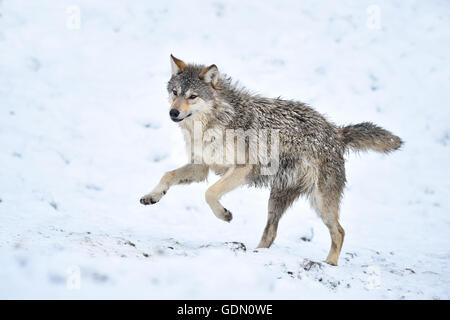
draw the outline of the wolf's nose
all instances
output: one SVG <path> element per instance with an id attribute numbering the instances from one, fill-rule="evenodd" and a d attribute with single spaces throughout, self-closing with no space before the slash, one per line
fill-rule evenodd
<path id="1" fill-rule="evenodd" d="M 180 113 L 177 109 L 171 109 L 169 113 L 170 113 L 170 117 L 173 118 L 177 118 Z"/>

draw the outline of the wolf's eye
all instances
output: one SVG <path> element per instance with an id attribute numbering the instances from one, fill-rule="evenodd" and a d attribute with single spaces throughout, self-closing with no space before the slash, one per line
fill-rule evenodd
<path id="1" fill-rule="evenodd" d="M 197 95 L 190 95 L 189 98 L 190 99 L 192 100 L 198 97 Z"/>
<path id="2" fill-rule="evenodd" d="M 177 96 L 177 92 L 174 88 L 172 91 L 172 92 L 174 96 Z"/>

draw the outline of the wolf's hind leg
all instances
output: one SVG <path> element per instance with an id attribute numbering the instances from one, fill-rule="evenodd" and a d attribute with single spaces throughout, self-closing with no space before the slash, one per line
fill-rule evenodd
<path id="1" fill-rule="evenodd" d="M 251 166 L 244 166 L 240 167 L 232 167 L 225 173 L 223 177 L 210 187 L 208 189 L 205 194 L 205 199 L 215 215 L 220 219 L 229 222 L 232 218 L 231 212 L 226 209 L 220 204 L 219 199 L 225 194 L 233 190 L 246 182 L 246 178 L 251 169 Z"/>
<path id="2" fill-rule="evenodd" d="M 332 217 L 332 218 L 328 220 L 323 220 L 327 226 L 329 230 L 332 242 L 330 250 L 325 262 L 331 265 L 336 266 L 338 265 L 338 261 L 339 257 L 342 247 L 345 234 L 344 230 L 339 223 L 337 218 Z"/>
<path id="3" fill-rule="evenodd" d="M 207 166 L 198 164 L 188 164 L 182 167 L 165 173 L 161 179 L 159 183 L 153 190 L 153 191 L 146 195 L 141 198 L 140 201 L 143 205 L 153 204 L 159 201 L 166 193 L 171 186 L 178 184 L 185 184 L 193 182 L 200 182 L 206 180 L 208 173 L 209 169 Z"/>
<path id="4" fill-rule="evenodd" d="M 266 226 L 262 237 L 258 246 L 258 248 L 269 248 L 275 240 L 279 221 L 284 213 L 293 202 L 298 198 L 300 194 L 300 190 L 292 188 L 283 190 L 272 189 L 271 192 L 268 204 L 268 218 Z"/>
<path id="5" fill-rule="evenodd" d="M 344 230 L 339 223 L 339 206 L 340 194 L 333 194 L 333 192 L 328 193 L 325 195 L 320 192 L 316 190 L 313 195 L 312 202 L 311 200 L 313 206 L 329 230 L 331 238 L 331 247 L 328 255 L 325 262 L 331 265 L 337 266 L 339 257 L 342 247 L 345 234 Z"/>

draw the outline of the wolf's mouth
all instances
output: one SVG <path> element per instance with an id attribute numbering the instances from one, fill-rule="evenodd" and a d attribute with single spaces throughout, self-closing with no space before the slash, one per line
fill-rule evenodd
<path id="1" fill-rule="evenodd" d="M 175 122 L 180 122 L 185 119 L 191 116 L 192 114 L 193 113 L 189 113 L 186 117 L 182 118 L 183 119 L 173 118 L 171 116 L 171 120 Z"/>

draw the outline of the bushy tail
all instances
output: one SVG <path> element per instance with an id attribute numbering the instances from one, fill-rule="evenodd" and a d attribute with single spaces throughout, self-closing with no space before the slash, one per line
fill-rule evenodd
<path id="1" fill-rule="evenodd" d="M 364 122 L 354 125 L 349 125 L 341 128 L 344 142 L 347 148 L 357 151 L 361 151 L 372 150 L 383 153 L 387 153 L 399 149 L 403 143 L 401 139 L 390 132 L 370 122 Z"/>

